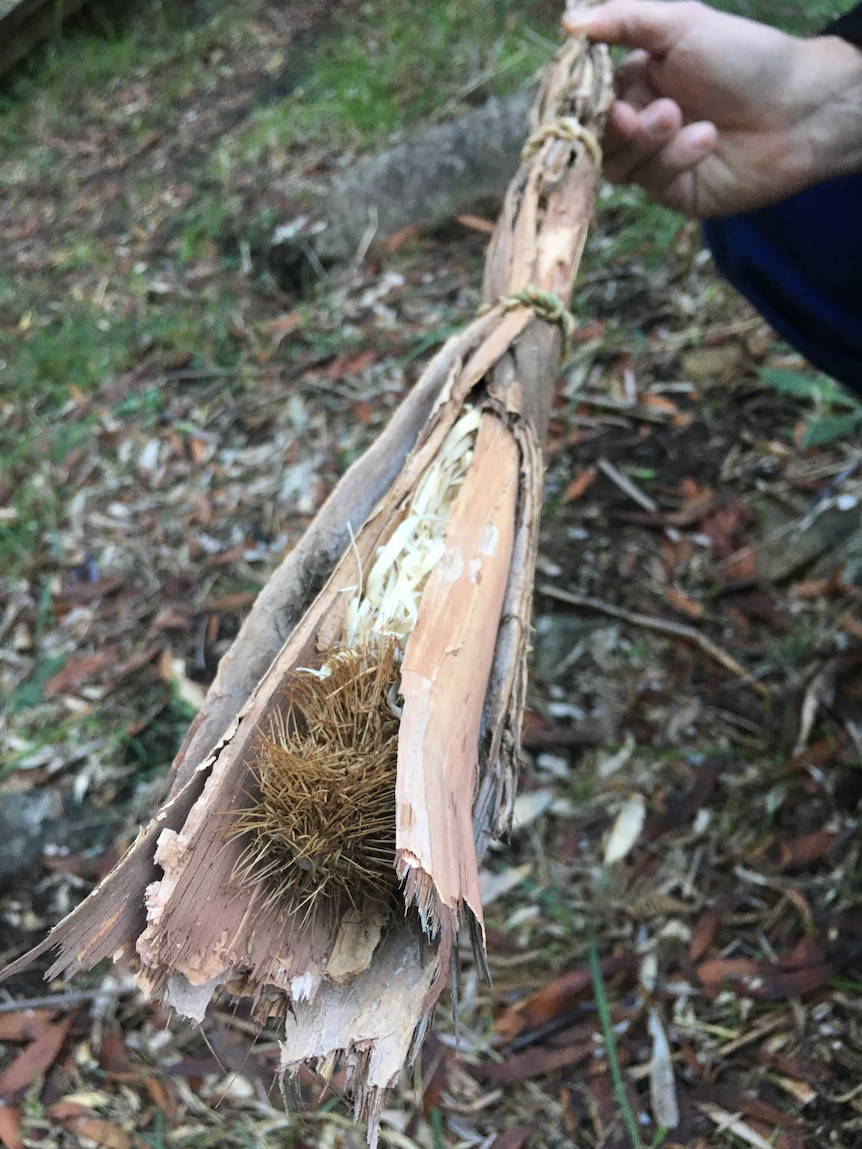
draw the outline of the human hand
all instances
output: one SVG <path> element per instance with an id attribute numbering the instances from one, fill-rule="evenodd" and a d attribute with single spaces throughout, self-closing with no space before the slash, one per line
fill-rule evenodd
<path id="1" fill-rule="evenodd" d="M 567 32 L 634 49 L 617 70 L 615 80 L 617 99 L 610 110 L 604 142 L 604 172 L 612 183 L 639 183 L 655 201 L 695 218 L 735 214 L 778 201 L 817 182 L 862 168 L 862 52 L 835 35 L 803 40 L 755 22 L 720 12 L 693 0 L 610 0 L 594 8 L 569 11 L 563 21 Z"/>

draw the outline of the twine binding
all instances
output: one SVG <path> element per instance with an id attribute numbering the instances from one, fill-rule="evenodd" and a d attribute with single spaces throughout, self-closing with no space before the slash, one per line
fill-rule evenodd
<path id="1" fill-rule="evenodd" d="M 512 310 L 519 307 L 526 307 L 532 310 L 538 319 L 560 326 L 567 344 L 572 340 L 576 324 L 574 317 L 557 293 L 545 291 L 529 283 L 526 287 L 517 292 L 499 297 L 495 300 L 482 305 L 477 312 L 477 316 L 483 315 L 498 305 L 505 311 Z"/>
<path id="2" fill-rule="evenodd" d="M 602 167 L 602 148 L 595 133 L 583 125 L 574 117 L 561 117 L 551 123 L 543 125 L 528 138 L 522 150 L 521 161 L 526 163 L 537 153 L 548 139 L 557 139 L 572 143 L 580 143 L 590 157 L 597 171 Z"/>

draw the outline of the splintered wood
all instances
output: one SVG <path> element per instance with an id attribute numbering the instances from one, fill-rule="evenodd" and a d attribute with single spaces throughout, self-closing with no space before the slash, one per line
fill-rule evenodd
<path id="1" fill-rule="evenodd" d="M 173 765 L 168 799 L 113 871 L 37 948 L 4 971 L 7 977 L 50 948 L 58 951 L 48 976 L 79 971 L 107 957 L 133 969 L 141 989 L 192 1019 L 201 1019 L 215 994 L 250 998 L 256 1018 L 284 1017 L 282 1070 L 329 1069 L 339 1056 L 349 1070 L 357 1115 L 369 1118 L 369 1138 L 375 1140 L 383 1092 L 415 1055 L 455 954 L 458 926 L 469 925 L 477 959 L 484 968 L 484 932 L 477 869 L 488 840 L 508 824 L 515 790 L 542 483 L 542 451 L 568 314 L 565 310 L 590 222 L 596 182 L 597 145 L 610 99 L 610 67 L 604 48 L 570 40 L 552 62 L 531 114 L 531 135 L 490 244 L 483 286 L 485 309 L 462 333 L 449 340 L 368 452 L 345 475 L 299 544 L 270 579 L 225 659 Z"/>

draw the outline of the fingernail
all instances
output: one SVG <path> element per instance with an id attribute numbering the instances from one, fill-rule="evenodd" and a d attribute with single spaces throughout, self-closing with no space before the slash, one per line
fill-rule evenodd
<path id="1" fill-rule="evenodd" d="M 590 13 L 589 9 L 577 7 L 573 7 L 566 10 L 563 17 L 563 26 L 567 32 L 573 32 L 580 31 L 590 23 Z"/>
<path id="2" fill-rule="evenodd" d="M 667 134 L 669 126 L 664 117 L 660 114 L 654 115 L 645 115 L 642 119 L 642 123 L 651 137 L 658 139 Z"/>

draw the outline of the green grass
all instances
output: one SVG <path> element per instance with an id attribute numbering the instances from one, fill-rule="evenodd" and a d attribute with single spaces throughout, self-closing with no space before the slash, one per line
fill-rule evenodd
<path id="1" fill-rule="evenodd" d="M 509 8 L 501 3 L 460 0 L 433 0 L 422 9 L 420 26 L 415 7 L 400 0 L 371 0 L 334 37 L 328 37 L 311 61 L 302 61 L 299 82 L 287 98 L 256 110 L 243 136 L 227 140 L 216 155 L 215 165 L 222 174 L 245 164 L 282 163 L 286 151 L 312 145 L 332 150 L 347 147 L 368 148 L 452 108 L 477 90 L 482 96 L 510 90 L 531 77 L 545 63 L 557 40 L 557 22 L 547 16 L 547 6 L 531 0 Z"/>
<path id="2" fill-rule="evenodd" d="M 810 411 L 801 440 L 802 447 L 823 446 L 848 436 L 857 436 L 862 427 L 862 405 L 833 379 L 815 371 L 801 371 L 773 368 L 763 368 L 760 373 L 761 382 L 778 394 L 800 400 Z"/>

